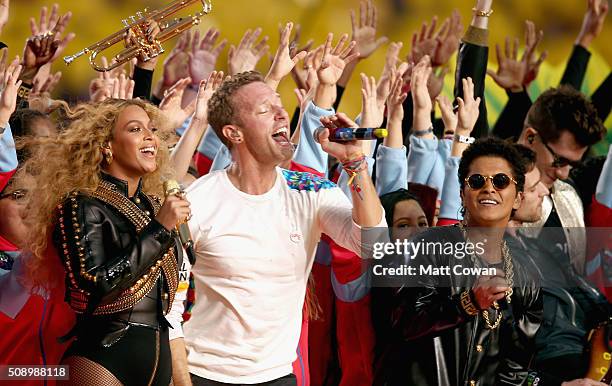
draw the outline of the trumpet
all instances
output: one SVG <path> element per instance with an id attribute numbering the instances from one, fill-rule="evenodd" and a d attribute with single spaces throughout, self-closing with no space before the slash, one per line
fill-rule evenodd
<path id="1" fill-rule="evenodd" d="M 145 8 L 143 12 L 136 12 L 136 16 L 131 16 L 127 19 L 122 20 L 124 28 L 119 31 L 80 51 L 75 54 L 63 58 L 66 65 L 70 65 L 74 60 L 86 54 L 90 54 L 89 59 L 90 64 L 94 70 L 101 72 L 109 71 L 124 64 L 133 58 L 140 56 L 146 61 L 163 53 L 162 43 L 186 31 L 195 25 L 199 25 L 201 17 L 211 12 L 212 8 L 211 0 L 176 0 L 163 8 L 151 11 Z M 123 41 L 130 31 L 134 37 L 134 44 L 126 47 L 114 56 L 108 66 L 102 66 L 96 63 L 96 59 L 99 54 L 114 45 Z M 192 15 L 167 21 L 169 17 L 184 8 L 202 2 L 202 10 Z M 153 41 L 148 41 L 145 24 L 149 19 L 158 23 L 161 31 Z"/>

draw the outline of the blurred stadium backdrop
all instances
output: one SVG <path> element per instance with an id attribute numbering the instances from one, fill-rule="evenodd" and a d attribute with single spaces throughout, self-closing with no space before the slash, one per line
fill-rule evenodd
<path id="1" fill-rule="evenodd" d="M 349 9 L 359 10 L 359 0 L 213 0 L 213 12 L 205 17 L 199 27 L 204 32 L 211 26 L 221 29 L 221 38 L 227 38 L 230 44 L 237 44 L 246 29 L 260 27 L 270 37 L 271 53 L 275 52 L 278 42 L 278 23 L 290 21 L 302 25 L 301 43 L 312 37 L 316 45 L 322 43 L 327 33 L 351 33 Z M 519 37 L 523 45 L 525 19 L 534 21 L 537 28 L 544 30 L 544 40 L 539 49 L 549 51 L 549 55 L 542 67 L 539 76 L 529 89 L 533 100 L 546 88 L 558 85 L 586 10 L 586 0 L 495 0 L 493 4 L 494 13 L 490 19 L 489 68 L 497 68 L 494 45 L 503 43 L 506 36 Z M 78 34 L 65 51 L 64 55 L 72 54 L 120 29 L 121 20 L 146 7 L 155 9 L 171 0 L 59 0 L 60 12 L 73 11 L 73 16 L 67 30 Z M 405 44 L 400 55 L 404 56 L 409 52 L 412 33 L 435 14 L 443 21 L 456 8 L 460 11 L 464 25 L 469 25 L 474 0 L 374 0 L 379 12 L 378 23 L 379 35 L 385 35 L 392 41 L 401 41 Z M 34 0 L 12 0 L 10 6 L 10 18 L 1 39 L 7 43 L 11 55 L 21 55 L 24 41 L 30 35 L 28 19 L 33 16 L 38 19 L 40 8 L 44 5 L 51 7 L 54 1 Z M 590 48 L 592 55 L 582 89 L 589 96 L 609 73 L 612 60 L 612 15 L 608 15 L 603 31 Z M 57 90 L 62 90 L 68 100 L 87 95 L 89 80 L 96 75 L 90 67 L 86 58 L 82 57 L 67 68 L 61 60 L 56 61 L 53 71 L 61 70 L 64 74 Z M 340 106 L 340 110 L 354 116 L 360 111 L 359 72 L 378 77 L 383 69 L 386 45 L 368 59 L 359 64 Z M 507 99 L 505 92 L 488 77 L 486 97 L 490 123 L 495 122 Z M 279 88 L 287 111 L 291 114 L 297 103 L 292 91 L 294 84 L 291 79 L 286 79 Z M 606 121 L 607 137 L 593 149 L 596 154 L 604 154 L 612 140 L 612 116 Z M 451 96 L 454 82 L 452 69 L 446 78 L 444 92 Z M 226 69 L 227 47 L 218 62 L 218 69 Z M 158 64 L 154 80 L 161 76 L 164 54 Z M 263 58 L 258 67 L 262 72 L 268 68 L 270 61 Z M 167 53 L 172 49 L 173 41 L 165 46 Z"/>

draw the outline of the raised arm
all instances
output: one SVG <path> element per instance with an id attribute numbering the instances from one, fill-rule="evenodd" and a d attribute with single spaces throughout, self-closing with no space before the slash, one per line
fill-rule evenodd
<path id="1" fill-rule="evenodd" d="M 214 92 L 222 84 L 224 73 L 213 71 L 206 81 L 201 81 L 199 87 L 198 93 L 193 108 L 195 111 L 190 123 L 185 132 L 181 137 L 171 156 L 171 160 L 177 177 L 180 181 L 187 173 L 189 166 L 197 147 L 201 140 L 208 125 L 208 105 L 208 101 Z M 177 103 L 180 103 L 180 98 L 177 97 Z"/>
<path id="2" fill-rule="evenodd" d="M 279 46 L 276 53 L 269 71 L 265 78 L 265 82 L 274 90 L 276 90 L 280 82 L 285 76 L 289 75 L 298 62 L 306 58 L 307 52 L 303 51 L 297 53 L 292 57 L 290 53 L 289 45 L 291 32 L 293 27 L 293 23 L 287 23 L 281 34 Z"/>
<path id="3" fill-rule="evenodd" d="M 587 0 L 587 9 L 584 16 L 582 26 L 577 38 L 571 55 L 569 59 L 560 83 L 574 87 L 576 90 L 580 90 L 582 85 L 586 70 L 591 54 L 588 49 L 593 40 L 601 33 L 609 7 L 607 0 Z"/>
<path id="4" fill-rule="evenodd" d="M 2 90 L 0 94 L 0 192 L 4 189 L 10 178 L 14 173 L 18 165 L 15 145 L 9 124 L 9 120 L 16 107 L 17 93 L 22 81 L 18 79 L 21 68 L 18 56 L 5 70 L 0 79 Z"/>
<path id="5" fill-rule="evenodd" d="M 402 71 L 396 71 L 392 78 L 393 82 L 390 93 L 387 99 L 387 122 L 388 136 L 384 138 L 382 146 L 379 147 L 376 157 L 377 163 L 376 184 L 377 192 L 381 195 L 403 188 L 407 188 L 408 180 L 406 149 L 403 144 L 402 131 L 401 123 L 404 115 L 402 104 L 408 94 L 402 91 L 403 87 Z"/>
<path id="6" fill-rule="evenodd" d="M 489 129 L 487 118 L 486 103 L 484 103 L 484 94 L 485 80 L 488 58 L 488 30 L 489 18 L 492 13 L 492 6 L 493 0 L 477 0 L 475 7 L 474 14 L 471 23 L 462 39 L 462 43 L 457 60 L 457 69 L 455 75 L 455 82 L 454 97 L 463 97 L 464 93 L 462 87 L 462 79 L 469 77 L 473 79 L 475 96 L 481 98 L 480 113 L 473 133 L 474 137 L 479 138 L 488 135 Z"/>

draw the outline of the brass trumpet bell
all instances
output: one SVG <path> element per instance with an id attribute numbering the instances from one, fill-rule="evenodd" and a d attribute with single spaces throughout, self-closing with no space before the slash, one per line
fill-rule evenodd
<path id="1" fill-rule="evenodd" d="M 179 35 L 200 23 L 200 18 L 211 12 L 212 8 L 211 0 L 176 0 L 163 8 L 150 11 L 146 9 L 142 12 L 137 12 L 136 15 L 123 20 L 124 28 L 119 31 L 80 51 L 73 55 L 64 57 L 64 61 L 68 65 L 78 58 L 86 54 L 90 54 L 89 61 L 94 70 L 101 72 L 109 71 L 124 64 L 137 56 L 142 56 L 147 61 L 163 53 L 162 43 Z M 118 43 L 122 43 L 129 32 L 133 34 L 135 43 L 125 48 L 111 58 L 111 63 L 107 66 L 103 66 L 96 63 L 97 55 Z M 185 8 L 191 6 L 196 3 L 202 3 L 202 10 L 192 15 L 168 20 L 172 15 Z M 153 41 L 148 41 L 145 24 L 149 19 L 158 23 L 161 31 Z"/>

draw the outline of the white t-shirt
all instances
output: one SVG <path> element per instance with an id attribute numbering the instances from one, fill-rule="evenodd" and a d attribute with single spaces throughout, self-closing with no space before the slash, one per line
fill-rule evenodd
<path id="1" fill-rule="evenodd" d="M 190 372 L 204 378 L 227 383 L 256 383 L 269 381 L 291 373 L 300 334 L 302 311 L 307 282 L 313 263 L 316 246 L 322 233 L 326 233 L 340 245 L 360 254 L 361 228 L 352 221 L 352 204 L 335 184 L 308 173 L 293 172 L 277 168 L 277 178 L 273 187 L 263 195 L 250 195 L 240 191 L 229 180 L 226 170 L 211 173 L 201 178 L 191 185 L 187 192 L 193 216 L 189 223 L 197 260 L 192 270 L 195 282 L 195 303 L 191 318 L 183 327 Z M 177 295 L 169 318 L 173 326 L 179 327 L 183 295 Z M 181 336 L 176 327 L 170 339 Z M 379 226 L 386 226 L 383 214 Z"/>

